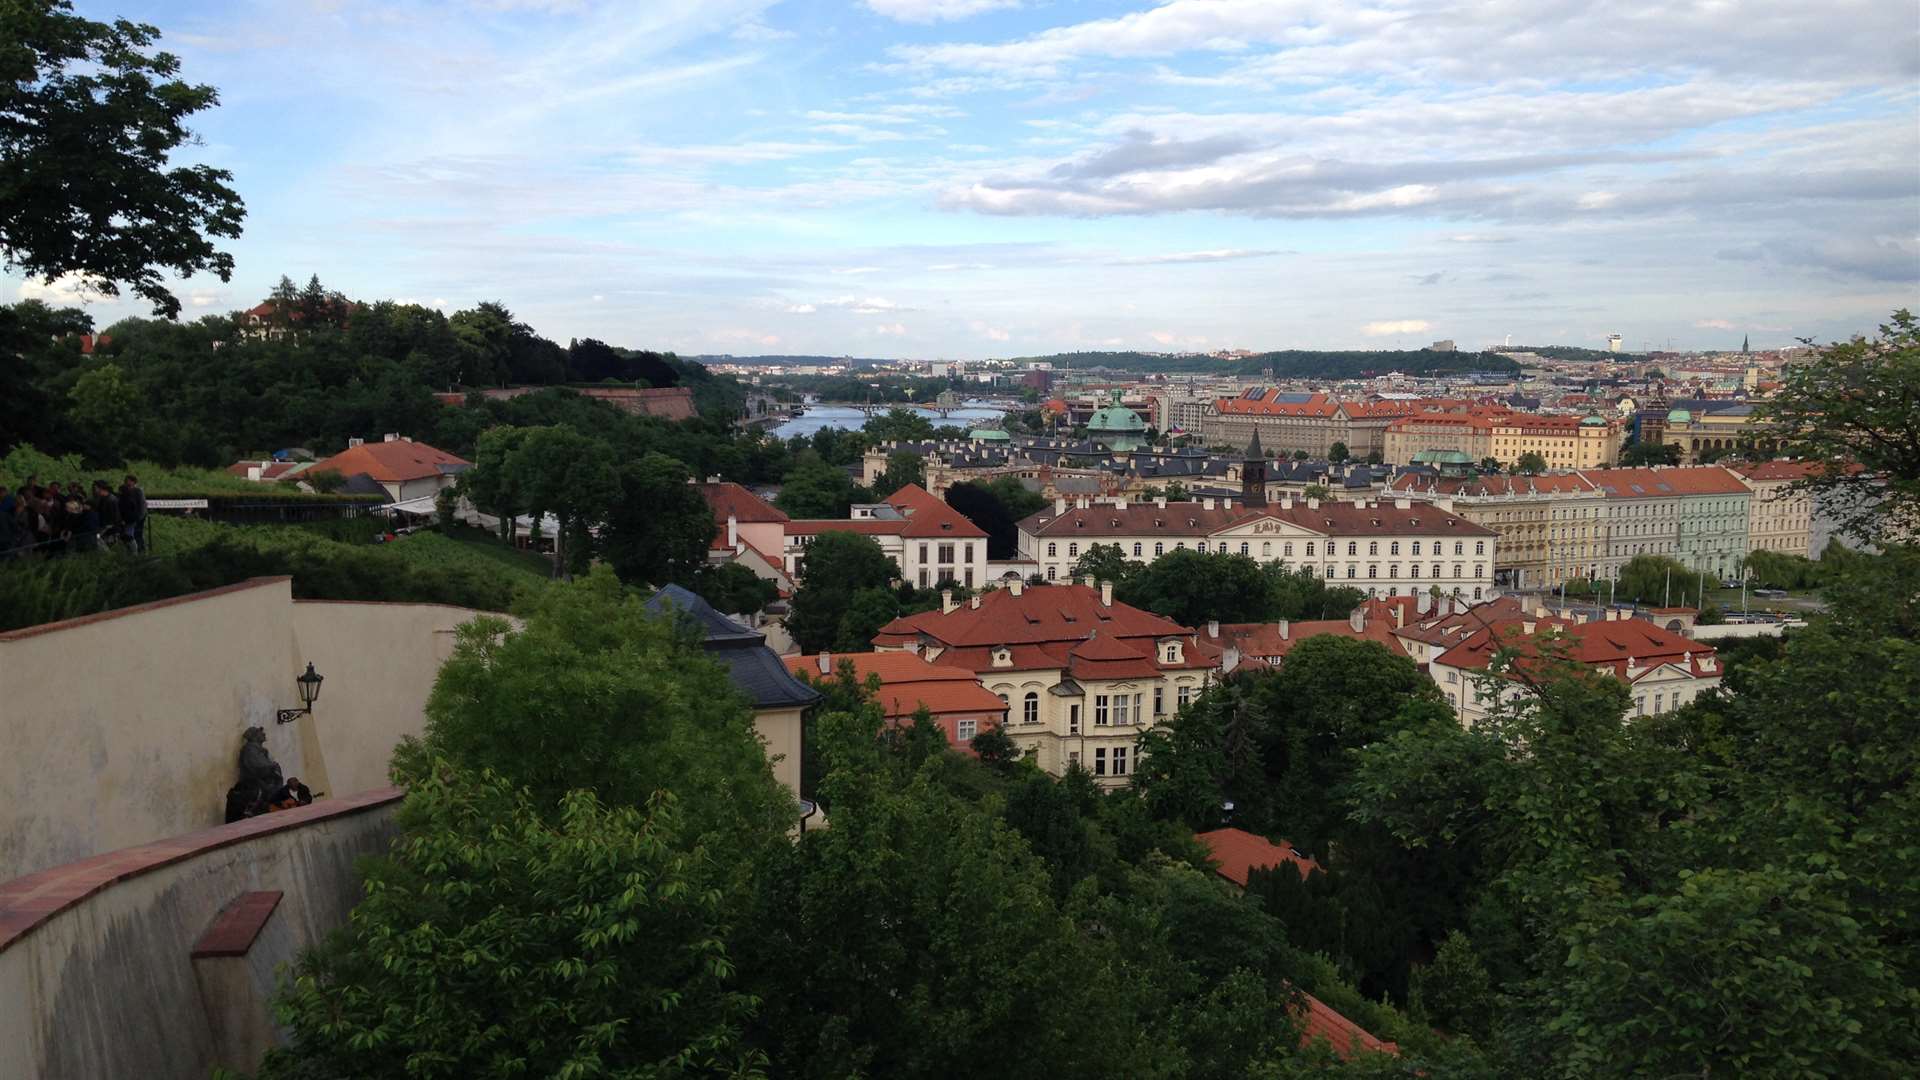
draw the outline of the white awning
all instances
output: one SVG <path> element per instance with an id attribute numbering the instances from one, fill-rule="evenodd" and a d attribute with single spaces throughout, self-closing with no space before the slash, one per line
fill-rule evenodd
<path id="1" fill-rule="evenodd" d="M 380 508 L 383 511 L 415 515 L 431 515 L 437 512 L 436 500 L 434 496 L 423 496 L 386 505 Z"/>

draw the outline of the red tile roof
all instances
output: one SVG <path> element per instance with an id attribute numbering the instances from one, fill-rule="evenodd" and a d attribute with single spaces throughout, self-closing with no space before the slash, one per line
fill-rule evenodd
<path id="1" fill-rule="evenodd" d="M 290 471 L 300 467 L 300 462 L 276 462 L 242 461 L 229 466 L 226 471 L 231 475 L 247 478 L 253 468 L 261 468 L 260 481 L 275 480 Z"/>
<path id="2" fill-rule="evenodd" d="M 1394 479 L 1392 487 L 1397 491 L 1427 491 L 1468 497 L 1545 495 L 1598 491 L 1595 485 L 1583 475 L 1569 472 L 1532 476 L 1496 474 L 1476 477 L 1452 478 L 1404 474 Z"/>
<path id="3" fill-rule="evenodd" d="M 1741 481 L 1725 468 L 1718 466 L 1619 468 L 1601 470 L 1582 470 L 1580 474 L 1612 498 L 1641 498 L 1684 495 L 1746 494 L 1750 491 Z"/>
<path id="4" fill-rule="evenodd" d="M 998 589 L 983 594 L 979 608 L 966 604 L 947 614 L 931 611 L 898 618 L 881 629 L 881 638 L 892 638 L 885 644 L 904 644 L 922 633 L 948 646 L 990 646 L 1082 641 L 1097 632 L 1122 639 L 1190 636 L 1193 631 L 1165 618 L 1119 602 L 1102 606 L 1098 590 L 1082 585 L 1024 586 L 1019 596 L 1010 589 Z"/>
<path id="5" fill-rule="evenodd" d="M 1343 1060 L 1349 1060 L 1359 1052 L 1399 1053 L 1397 1044 L 1380 1040 L 1325 1004 L 1312 994 L 1301 991 L 1298 1015 L 1302 1023 L 1302 1046 L 1308 1045 L 1318 1039 L 1324 1039 Z"/>
<path id="6" fill-rule="evenodd" d="M 902 513 L 900 518 L 831 520 L 798 520 L 789 522 L 786 532 L 790 535 L 808 535 L 829 532 L 854 532 L 866 535 L 897 535 L 912 539 L 987 539 L 987 533 L 942 500 L 917 485 L 907 485 L 881 501 Z"/>
<path id="7" fill-rule="evenodd" d="M 960 667 L 933 664 L 909 652 L 869 652 L 846 654 L 825 654 L 836 678 L 842 662 L 852 662 L 858 679 L 863 682 L 871 675 L 878 675 L 882 683 L 878 699 L 888 720 L 909 717 L 923 705 L 935 716 L 947 713 L 1004 713 L 1007 704 L 980 685 L 974 672 Z M 790 672 L 818 681 L 824 678 L 819 669 L 820 655 L 782 657 Z"/>
<path id="8" fill-rule="evenodd" d="M 1780 459 L 1761 462 L 1732 465 L 1731 470 L 1753 481 L 1760 482 L 1804 479 L 1822 474 L 1820 462 Z"/>
<path id="9" fill-rule="evenodd" d="M 1521 617 L 1500 619 L 1471 632 L 1433 661 L 1454 668 L 1485 670 L 1495 654 L 1504 647 L 1520 651 L 1522 661 L 1539 658 L 1550 629 L 1563 636 L 1567 658 L 1589 667 L 1605 670 L 1630 683 L 1669 663 L 1682 668 L 1693 678 L 1710 678 L 1722 675 L 1713 646 L 1665 630 L 1640 618 L 1580 623 L 1563 617 Z"/>
<path id="10" fill-rule="evenodd" d="M 471 462 L 426 444 L 402 439 L 390 442 L 365 443 L 315 463 L 309 471 L 314 474 L 332 469 L 348 477 L 365 473 L 378 482 L 401 482 L 445 475 L 441 466 L 468 466 Z"/>
<path id="11" fill-rule="evenodd" d="M 1219 639 L 1207 638 L 1208 642 L 1238 648 L 1243 655 L 1269 661 L 1283 657 L 1301 642 L 1312 637 L 1330 635 L 1377 643 L 1386 647 L 1396 656 L 1405 656 L 1405 649 L 1393 634 L 1394 624 L 1389 616 L 1371 615 L 1363 616 L 1362 627 L 1356 631 L 1350 619 L 1298 621 L 1285 624 L 1285 637 L 1278 623 L 1221 624 Z"/>
<path id="12" fill-rule="evenodd" d="M 1275 844 L 1265 838 L 1237 828 L 1224 828 L 1197 834 L 1196 838 L 1207 848 L 1211 859 L 1217 866 L 1216 873 L 1242 888 L 1246 887 L 1251 870 L 1275 868 L 1283 864 L 1293 865 L 1303 879 L 1315 872 L 1323 872 L 1323 868 L 1314 860 L 1301 854 L 1287 844 Z"/>

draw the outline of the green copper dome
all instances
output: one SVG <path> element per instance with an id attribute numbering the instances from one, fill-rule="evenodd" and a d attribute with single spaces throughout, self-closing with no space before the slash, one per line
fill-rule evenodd
<path id="1" fill-rule="evenodd" d="M 1685 409 L 1672 409 L 1667 416 L 1667 420 L 1669 424 L 1687 423 L 1691 423 L 1691 415 L 1689 411 Z"/>
<path id="2" fill-rule="evenodd" d="M 1145 444 L 1146 423 L 1134 412 L 1120 403 L 1120 391 L 1112 392 L 1111 402 L 1094 413 L 1087 424 L 1089 437 L 1118 451 L 1130 451 Z"/>

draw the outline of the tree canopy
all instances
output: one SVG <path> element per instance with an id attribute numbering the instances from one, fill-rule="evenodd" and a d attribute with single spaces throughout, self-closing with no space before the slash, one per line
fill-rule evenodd
<path id="1" fill-rule="evenodd" d="M 156 314 L 174 318 L 182 305 L 163 283 L 162 270 L 184 275 L 206 271 L 230 281 L 234 258 L 216 247 L 217 240 L 239 238 L 244 209 L 228 171 L 207 165 L 172 165 L 172 153 L 194 138 L 187 121 L 219 102 L 215 88 L 182 80 L 177 56 L 154 49 L 159 29 L 122 19 L 107 24 L 76 16 L 68 0 L 23 0 L 0 8 L 0 44 L 7 80 L 0 97 L 0 253 L 8 268 L 50 280 L 72 275 L 100 294 L 116 295 L 122 284 L 152 304 Z"/>

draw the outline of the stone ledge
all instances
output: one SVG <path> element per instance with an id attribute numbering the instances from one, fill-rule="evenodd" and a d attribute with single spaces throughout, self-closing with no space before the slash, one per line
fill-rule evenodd
<path id="1" fill-rule="evenodd" d="M 115 884 L 220 848 L 256 838 L 385 806 L 404 798 L 404 790 L 387 787 L 250 818 L 95 856 L 43 870 L 0 884 L 0 953 L 51 918 Z"/>
<path id="2" fill-rule="evenodd" d="M 281 890 L 243 892 L 221 911 L 207 931 L 189 953 L 192 959 L 245 956 L 285 894 Z"/>

